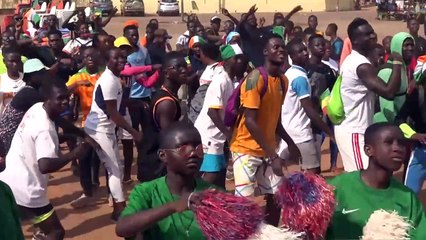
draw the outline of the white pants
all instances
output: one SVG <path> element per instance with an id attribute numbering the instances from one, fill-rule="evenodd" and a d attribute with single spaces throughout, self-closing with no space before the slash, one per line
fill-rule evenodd
<path id="1" fill-rule="evenodd" d="M 86 133 L 98 143 L 102 147 L 97 152 L 99 158 L 104 165 L 108 173 L 108 181 L 110 190 L 112 196 L 116 202 L 123 202 L 125 201 L 122 184 L 123 172 L 123 163 L 119 159 L 119 153 L 117 139 L 115 134 L 103 133 L 88 129 L 85 129 Z"/>
<path id="2" fill-rule="evenodd" d="M 117 133 L 118 137 L 118 139 L 123 140 L 133 140 L 133 136 L 126 130 L 122 128 L 119 128 Z M 132 123 L 128 108 L 126 106 L 126 113 L 123 117 L 130 126 L 132 125 Z"/>
<path id="3" fill-rule="evenodd" d="M 340 126 L 335 126 L 335 135 L 336 143 L 338 147 L 342 160 L 345 172 L 350 172 L 368 168 L 369 160 L 364 151 L 364 133 L 356 133 L 349 131 L 345 128 Z"/>

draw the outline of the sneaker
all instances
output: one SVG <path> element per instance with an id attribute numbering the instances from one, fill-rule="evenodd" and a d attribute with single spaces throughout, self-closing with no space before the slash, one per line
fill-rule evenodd
<path id="1" fill-rule="evenodd" d="M 91 203 L 93 199 L 92 198 L 87 196 L 83 193 L 80 197 L 71 202 L 71 204 L 70 204 L 73 208 L 78 209 L 76 208 L 81 208 L 86 206 L 90 203 Z"/>
<path id="2" fill-rule="evenodd" d="M 32 240 L 46 240 L 46 235 L 42 232 L 39 230 L 33 234 Z"/>
<path id="3" fill-rule="evenodd" d="M 113 223 L 117 223 L 119 219 L 120 215 L 120 214 L 114 212 L 112 213 L 110 218 Z"/>

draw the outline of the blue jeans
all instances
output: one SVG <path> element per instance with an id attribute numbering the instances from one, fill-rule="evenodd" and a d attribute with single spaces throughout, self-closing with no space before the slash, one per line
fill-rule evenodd
<path id="1" fill-rule="evenodd" d="M 331 168 L 336 167 L 337 163 L 338 152 L 338 148 L 336 143 L 330 140 L 330 160 Z M 321 134 L 322 138 L 321 145 L 322 145 L 325 139 L 326 135 L 323 131 Z M 334 134 L 334 127 L 328 120 L 328 125 Z"/>
<path id="2" fill-rule="evenodd" d="M 426 146 L 422 146 L 420 147 L 416 147 L 413 152 L 409 161 L 407 169 L 406 176 L 404 184 L 409 188 L 415 192 L 417 194 L 420 192 L 424 181 L 426 178 Z"/>

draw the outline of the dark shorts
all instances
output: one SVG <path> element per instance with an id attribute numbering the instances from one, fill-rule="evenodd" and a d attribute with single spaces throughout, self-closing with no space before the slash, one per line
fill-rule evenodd
<path id="1" fill-rule="evenodd" d="M 54 213 L 54 209 L 52 204 L 45 205 L 47 206 L 36 208 L 31 208 L 18 205 L 19 211 L 20 211 L 20 215 L 22 220 L 31 220 L 34 224 L 38 224 L 46 220 Z"/>

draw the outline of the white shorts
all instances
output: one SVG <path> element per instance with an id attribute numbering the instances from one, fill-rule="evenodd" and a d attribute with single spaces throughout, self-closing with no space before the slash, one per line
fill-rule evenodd
<path id="1" fill-rule="evenodd" d="M 364 134 L 358 133 L 354 133 L 344 128 L 339 126 L 335 126 L 335 137 L 337 146 L 341 156 L 345 172 L 359 171 L 357 170 L 365 169 L 368 167 L 369 159 L 366 155 L 364 151 Z"/>
<path id="2" fill-rule="evenodd" d="M 235 183 L 235 195 L 240 196 L 249 197 L 257 195 L 273 194 L 277 191 L 282 178 L 274 174 L 272 168 L 270 164 L 269 159 L 256 157 L 244 154 L 232 153 L 233 163 L 233 167 Z M 255 185 L 257 182 L 257 188 Z"/>
<path id="3" fill-rule="evenodd" d="M 123 140 L 132 140 L 133 138 L 133 137 L 127 130 L 120 128 L 119 128 L 117 133 L 118 139 Z M 126 115 L 123 116 L 123 117 L 129 125 L 133 125 L 132 124 L 131 118 L 127 107 L 126 109 Z"/>

